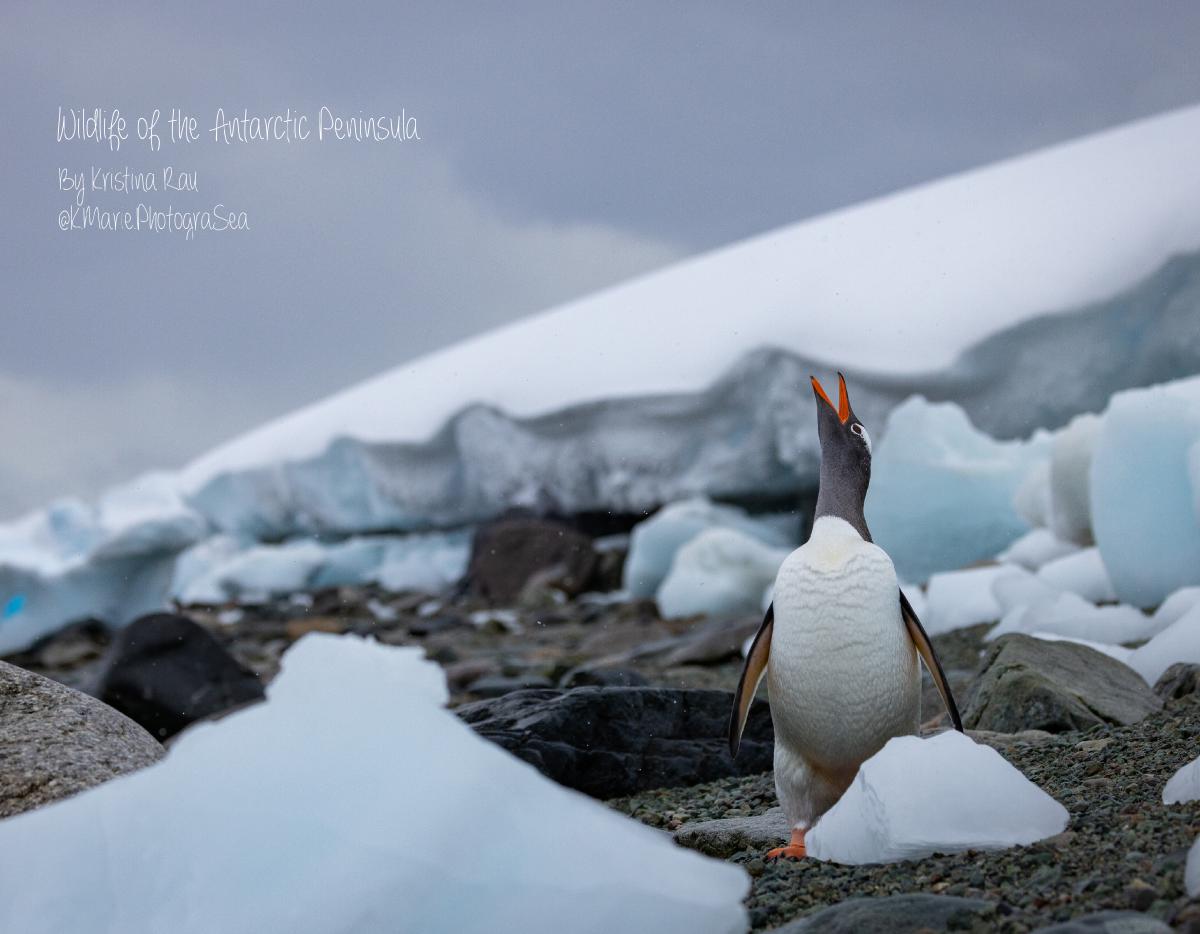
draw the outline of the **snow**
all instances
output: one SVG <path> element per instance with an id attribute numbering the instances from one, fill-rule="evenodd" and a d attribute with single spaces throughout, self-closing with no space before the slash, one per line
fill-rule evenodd
<path id="1" fill-rule="evenodd" d="M 750 519 L 743 510 L 731 506 L 714 504 L 705 498 L 699 497 L 669 504 L 634 527 L 630 537 L 629 548 L 623 571 L 623 589 L 637 597 L 653 597 L 666 577 L 678 550 L 706 529 L 727 528 L 738 530 L 774 547 L 785 547 L 789 541 L 771 525 Z"/>
<path id="2" fill-rule="evenodd" d="M 1179 587 L 1200 584 L 1200 524 L 1188 462 L 1190 448 L 1200 440 L 1200 378 L 1195 378 L 1114 394 L 1106 411 L 1096 443 L 1091 476 L 1091 504 L 1095 537 L 1120 599 L 1144 607 L 1154 606 Z"/>
<path id="3" fill-rule="evenodd" d="M 1059 539 L 1086 545 L 1092 542 L 1089 475 L 1094 447 L 1100 424 L 1099 417 L 1089 412 L 1076 417 L 1055 435 L 1051 448 L 1049 476 L 1050 508 L 1050 528 Z"/>
<path id="4" fill-rule="evenodd" d="M 1200 586 L 1193 586 L 1181 588 L 1169 595 L 1155 611 L 1153 617 L 1156 633 L 1166 629 L 1194 607 L 1200 604 Z"/>
<path id="5" fill-rule="evenodd" d="M 1164 805 L 1200 800 L 1200 757 L 1192 760 L 1177 770 L 1165 785 L 1162 795 L 1162 800 Z"/>
<path id="6" fill-rule="evenodd" d="M 935 635 L 978 624 L 998 620 L 1003 611 L 993 592 L 993 584 L 998 578 L 1011 576 L 1014 572 L 1013 566 L 998 564 L 935 574 L 929 580 L 926 599 L 926 614 L 922 618 L 927 634 Z"/>
<path id="7" fill-rule="evenodd" d="M 395 591 L 413 590 L 436 593 L 454 584 L 465 575 L 470 557 L 471 537 L 464 533 L 432 533 L 425 535 L 411 535 L 393 539 L 385 548 L 380 565 L 373 579 L 386 590 Z"/>
<path id="8" fill-rule="evenodd" d="M 1197 605 L 1136 650 L 1128 663 L 1152 687 L 1166 670 L 1175 663 L 1200 664 L 1200 605 Z"/>
<path id="9" fill-rule="evenodd" d="M 1162 798 L 1164 805 L 1200 800 L 1200 759 L 1194 759 L 1179 769 L 1166 784 L 1163 791 Z M 1185 867 L 1184 881 L 1187 894 L 1193 898 L 1200 897 L 1200 837 L 1198 837 L 1189 850 Z"/>
<path id="10" fill-rule="evenodd" d="M 1050 461 L 1046 459 L 1035 462 L 1018 485 L 1013 497 L 1013 506 L 1018 515 L 1029 525 L 1035 528 L 1045 528 L 1050 525 L 1052 513 L 1050 478 Z"/>
<path id="11" fill-rule="evenodd" d="M 1013 501 L 1018 485 L 1036 460 L 1044 458 L 1049 436 L 1040 435 L 1030 442 L 998 442 L 974 427 L 963 410 L 952 403 L 932 403 L 915 396 L 891 411 L 882 441 L 876 447 L 872 463 L 872 480 L 866 502 L 866 517 L 875 541 L 893 557 L 902 578 L 924 581 L 931 574 L 992 557 L 1029 529 L 1014 509 Z"/>
<path id="12" fill-rule="evenodd" d="M 1135 650 L 1122 646 L 1085 639 L 1064 636 L 1042 631 L 1036 631 L 1029 634 L 1032 636 L 1047 641 L 1063 641 L 1083 645 L 1108 656 L 1127 665 Z"/>
<path id="13" fill-rule="evenodd" d="M 1189 850 L 1185 870 L 1185 885 L 1188 895 L 1194 899 L 1200 897 L 1200 838 L 1197 839 Z"/>
<path id="14" fill-rule="evenodd" d="M 900 581 L 900 589 L 908 599 L 909 603 L 918 619 L 924 623 L 928 612 L 927 595 L 920 587 L 921 586 Z"/>
<path id="15" fill-rule="evenodd" d="M 289 651 L 264 703 L 184 732 L 160 763 L 0 824 L 0 892 L 7 928 L 28 933 L 87 930 L 196 932 L 285 930 L 291 932 L 524 930 L 532 933 L 690 930 L 702 934 L 744 932 L 748 878 L 740 868 L 679 848 L 664 835 L 544 778 L 536 770 L 479 737 L 442 706 L 448 698 L 442 674 L 415 649 L 392 648 L 351 637 L 309 634 Z M 71 879 L 71 897 L 63 897 L 62 879 Z"/>
<path id="16" fill-rule="evenodd" d="M 262 545 L 253 547 L 236 555 L 213 572 L 219 584 L 230 597 L 241 597 L 248 600 L 290 593 L 305 588 L 324 559 L 325 551 L 320 544 L 312 540 L 300 540 L 280 545 Z"/>
<path id="17" fill-rule="evenodd" d="M 1014 567 L 1009 569 L 1009 573 L 997 576 L 992 582 L 991 591 L 1004 616 L 1017 609 L 1054 600 L 1061 592 L 1040 578 L 1021 568 Z"/>
<path id="18" fill-rule="evenodd" d="M 927 739 L 909 736 L 892 738 L 882 750 L 863 764 L 849 789 L 806 835 L 807 853 L 817 859 L 850 864 L 881 863 L 924 858 L 934 853 L 950 853 L 968 850 L 996 850 L 1035 842 L 1063 831 L 1070 817 L 1064 807 L 1022 775 L 996 751 L 952 730 Z"/>
<path id="19" fill-rule="evenodd" d="M 179 557 L 171 592 L 182 603 L 219 603 L 236 599 L 244 602 L 303 590 L 374 583 L 393 591 L 407 590 L 437 592 L 459 580 L 465 572 L 470 550 L 470 536 L 465 532 L 356 537 L 327 545 L 308 538 L 275 545 L 246 545 L 242 539 L 220 534 L 197 544 Z"/>
<path id="20" fill-rule="evenodd" d="M 1033 571 L 1058 558 L 1064 557 L 1078 550 L 1079 546 L 1069 542 L 1064 542 L 1055 537 L 1054 533 L 1045 528 L 1036 528 L 1019 538 L 997 556 L 999 562 L 1018 565 Z"/>
<path id="21" fill-rule="evenodd" d="M 1092 546 L 1044 564 L 1036 573 L 1039 578 L 1055 588 L 1072 592 L 1094 603 L 1113 602 L 1117 599 L 1108 573 L 1098 549 Z"/>
<path id="22" fill-rule="evenodd" d="M 1116 645 L 1145 639 L 1153 628 L 1152 620 L 1137 609 L 1127 605 L 1097 606 L 1071 592 L 1060 592 L 1050 596 L 1039 599 L 1030 604 L 1020 603 L 1008 610 L 998 624 L 989 631 L 986 638 L 990 641 L 1010 632 L 1051 634 L 1077 641 L 1083 640 Z"/>
<path id="23" fill-rule="evenodd" d="M 716 527 L 705 530 L 678 550 L 668 574 L 656 593 L 656 601 L 664 618 L 680 618 L 698 615 L 717 616 L 757 615 L 761 613 L 764 593 L 773 583 L 780 566 L 792 549 L 786 547 L 774 549 L 746 533 L 733 528 Z"/>

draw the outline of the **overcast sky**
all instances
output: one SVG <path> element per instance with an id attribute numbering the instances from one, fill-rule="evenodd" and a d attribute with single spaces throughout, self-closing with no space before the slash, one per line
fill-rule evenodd
<path id="1" fill-rule="evenodd" d="M 0 336 L 0 518 L 64 493 L 88 494 L 149 467 L 173 467 L 243 429 L 460 337 L 703 250 L 862 199 L 1200 99 L 1200 5 L 1192 3 L 778 4 L 633 3 L 331 4 L 325 14 L 299 4 L 234 2 L 4 3 L 0 13 L 2 217 L 0 267 L 5 287 Z M 135 137 L 137 115 L 183 107 L 207 130 L 217 110 L 317 114 L 323 105 L 343 115 L 404 113 L 415 118 L 421 141 L 215 144 L 209 138 L 151 153 Z M 86 194 L 95 207 L 167 206 L 245 210 L 250 230 L 196 235 L 58 230 L 57 215 L 72 199 L 59 188 L 58 169 L 90 172 L 91 166 L 196 172 L 199 193 Z M 133 137 L 117 153 L 93 142 L 55 142 L 58 107 L 121 109 Z"/>

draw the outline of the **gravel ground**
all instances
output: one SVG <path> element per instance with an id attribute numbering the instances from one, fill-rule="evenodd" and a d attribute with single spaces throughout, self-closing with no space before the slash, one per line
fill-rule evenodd
<path id="1" fill-rule="evenodd" d="M 745 866 L 755 880 L 747 903 L 754 931 L 763 931 L 851 897 L 923 892 L 983 898 L 997 904 L 996 931 L 1021 932 L 1106 908 L 1145 911 L 1185 931 L 1200 932 L 1200 901 L 1189 901 L 1183 888 L 1183 869 L 1187 850 L 1200 832 L 1200 802 L 1167 807 L 1161 803 L 1162 788 L 1174 771 L 1200 753 L 1200 694 L 1173 701 L 1166 710 L 1134 726 L 1066 733 L 1032 744 L 1018 744 L 999 750 L 1017 767 L 1066 806 L 1072 817 L 1066 832 L 1053 840 L 997 853 L 971 852 L 900 864 L 852 867 L 814 861 L 765 863 L 760 852 L 741 851 L 731 859 Z M 673 830 L 690 821 L 760 814 L 777 803 L 770 773 L 691 787 L 659 790 L 609 802 L 611 806 L 655 827 Z"/>

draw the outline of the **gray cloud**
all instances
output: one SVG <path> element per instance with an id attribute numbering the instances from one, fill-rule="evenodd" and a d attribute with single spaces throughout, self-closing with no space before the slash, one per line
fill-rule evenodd
<path id="1" fill-rule="evenodd" d="M 9 442 L 0 458 L 0 516 L 59 492 L 86 492 L 145 467 L 174 465 L 236 431 L 447 342 L 692 253 L 833 207 L 1200 98 L 1200 73 L 1190 38 L 1200 32 L 1200 8 L 1189 4 L 1074 3 L 997 5 L 781 4 L 748 10 L 706 4 L 625 6 L 545 3 L 445 7 L 373 3 L 327 10 L 225 1 L 206 5 L 125 4 L 118 16 L 103 4 L 7 5 L 0 13 L 0 78 L 8 91 L 0 161 L 6 168 L 0 273 L 6 286 L 0 321 L 0 426 Z M 415 112 L 423 140 L 418 144 L 257 145 L 224 149 L 207 143 L 150 157 L 135 145 L 117 155 L 53 143 L 53 118 L 59 106 L 188 107 L 207 120 L 216 108 Z M 199 172 L 202 192 L 179 201 L 246 206 L 254 229 L 222 237 L 62 234 L 55 229 L 55 167 L 174 165 Z"/>

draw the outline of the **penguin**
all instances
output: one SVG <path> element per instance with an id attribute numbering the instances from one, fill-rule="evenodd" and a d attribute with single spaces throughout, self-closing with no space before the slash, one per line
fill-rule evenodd
<path id="1" fill-rule="evenodd" d="M 816 403 L 821 456 L 818 495 L 810 537 L 784 560 L 777 574 L 773 598 L 748 653 L 735 696 L 729 727 L 730 752 L 736 756 L 750 705 L 765 674 L 775 736 L 774 775 L 777 795 L 791 829 L 791 841 L 766 853 L 768 859 L 805 857 L 805 832 L 844 794 L 861 765 L 893 737 L 919 732 L 921 688 L 920 659 L 930 673 L 955 729 L 962 731 L 961 717 L 933 647 L 899 584 L 892 560 L 872 539 L 862 510 L 870 478 L 872 449 L 870 435 L 851 409 L 844 377 L 839 373 L 839 404 L 835 407 L 816 377 L 811 377 Z"/>

